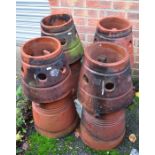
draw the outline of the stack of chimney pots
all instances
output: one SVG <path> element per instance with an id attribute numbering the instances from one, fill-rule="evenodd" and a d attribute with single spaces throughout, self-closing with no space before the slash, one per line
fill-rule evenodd
<path id="1" fill-rule="evenodd" d="M 52 138 L 62 137 L 72 132 L 77 126 L 79 122 L 79 118 L 74 103 L 74 99 L 78 99 L 82 106 L 82 112 L 80 126 L 80 136 L 83 142 L 90 147 L 99 150 L 111 149 L 117 146 L 122 140 L 125 134 L 125 108 L 131 103 L 133 96 L 133 88 L 131 76 L 131 69 L 130 65 L 133 61 L 132 34 L 132 27 L 128 20 L 117 17 L 107 17 L 99 20 L 94 38 L 94 42 L 83 50 L 83 47 L 79 38 L 72 16 L 67 14 L 54 14 L 44 17 L 41 21 L 41 37 L 35 38 L 25 42 L 21 48 L 22 67 L 21 70 L 23 90 L 25 94 L 32 102 L 32 109 L 35 127 L 38 132 L 43 135 Z M 81 60 L 84 52 L 83 62 L 81 66 Z"/>
<path id="2" fill-rule="evenodd" d="M 78 99 L 83 107 L 80 128 L 80 136 L 84 143 L 91 147 L 95 149 L 101 150 L 105 150 L 113 148 L 117 146 L 122 140 L 124 136 L 125 132 L 125 108 L 132 102 L 133 94 L 133 88 L 131 76 L 130 60 L 129 55 L 126 49 L 119 45 L 109 42 L 96 42 L 87 47 L 85 50 L 83 63 L 80 74 L 78 94 Z"/>
<path id="3" fill-rule="evenodd" d="M 81 70 L 79 82 L 78 99 L 82 105 L 83 108 L 80 126 L 80 134 L 81 138 L 85 144 L 97 150 L 104 150 L 111 149 L 117 146 L 122 140 L 125 134 L 125 108 L 132 102 L 133 94 L 133 87 L 131 75 L 131 69 L 130 64 L 133 63 L 132 33 L 132 27 L 130 23 L 126 20 L 118 17 L 105 17 L 98 22 L 94 39 L 94 43 L 89 46 L 85 49 L 84 56 L 83 64 Z"/>
<path id="4" fill-rule="evenodd" d="M 55 38 L 49 37 L 40 37 L 28 41 L 21 47 L 22 67 L 22 79 L 23 89 L 25 94 L 32 102 L 32 108 L 34 121 L 36 130 L 43 135 L 50 137 L 61 137 L 69 133 L 74 130 L 78 123 L 78 116 L 75 109 L 72 93 L 72 80 L 71 71 L 67 61 L 64 53 L 62 49 L 60 41 Z"/>
<path id="5" fill-rule="evenodd" d="M 79 37 L 75 26 L 74 23 L 72 16 L 68 14 L 53 14 L 55 15 L 50 15 L 46 17 L 44 17 L 41 21 L 41 35 L 44 36 L 54 37 L 58 39 L 61 43 L 62 48 L 65 55 L 68 63 L 70 66 L 72 74 L 73 89 L 74 97 L 76 98 L 78 83 L 77 83 L 79 76 L 81 65 L 81 60 L 84 51 Z"/>

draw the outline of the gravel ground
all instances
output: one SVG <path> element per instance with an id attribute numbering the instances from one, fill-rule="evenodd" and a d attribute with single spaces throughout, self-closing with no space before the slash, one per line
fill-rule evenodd
<path id="1" fill-rule="evenodd" d="M 122 154 L 123 155 L 126 153 L 130 153 L 131 149 L 134 148 L 139 150 L 139 106 L 136 107 L 132 110 L 127 109 L 126 114 L 126 132 L 125 137 L 123 142 L 118 148 Z M 131 134 L 134 133 L 136 135 L 137 139 L 138 140 L 134 143 L 131 143 L 128 138 L 130 134 Z"/>

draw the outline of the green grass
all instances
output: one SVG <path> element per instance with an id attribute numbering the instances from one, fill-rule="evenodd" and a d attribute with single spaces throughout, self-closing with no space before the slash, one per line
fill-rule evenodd
<path id="1" fill-rule="evenodd" d="M 41 155 L 45 154 L 43 155 L 48 155 L 49 153 L 56 154 L 57 142 L 59 142 L 55 139 L 51 139 L 40 136 L 39 134 L 34 132 L 34 133 L 31 134 L 28 141 L 29 142 L 29 146 L 30 148 L 26 153 L 26 155 L 34 155 L 36 154 Z"/>
<path id="2" fill-rule="evenodd" d="M 93 149 L 88 147 L 89 146 L 85 146 L 85 149 L 84 147 L 85 152 L 86 152 L 93 155 L 120 155 L 119 151 L 115 149 L 107 151 L 97 151 Z"/>
<path id="3" fill-rule="evenodd" d="M 26 155 L 35 155 L 33 154 L 42 155 L 50 155 L 48 154 L 56 155 L 60 154 L 61 155 L 71 151 L 74 152 L 73 147 L 72 149 L 71 144 L 74 140 L 75 142 L 75 137 L 71 135 L 67 136 L 64 140 L 64 143 L 62 143 L 62 139 L 52 139 L 44 137 L 35 132 L 34 132 L 29 136 L 28 140 L 29 139 L 28 141 L 29 145 L 29 149 L 26 153 Z"/>
<path id="4" fill-rule="evenodd" d="M 77 142 L 77 138 L 75 136 L 71 135 L 69 135 L 64 138 L 56 139 L 52 139 L 44 137 L 39 134 L 35 132 L 33 132 L 28 138 L 29 148 L 26 152 L 25 154 L 28 155 L 36 155 L 34 154 L 41 155 L 66 155 L 64 154 L 78 155 L 81 149 L 83 153 L 84 152 L 88 154 L 97 155 L 120 155 L 119 151 L 118 150 L 102 151 L 96 151 L 90 148 L 82 143 L 79 145 L 83 145 L 81 146 L 76 145 L 78 144 L 74 144 Z"/>

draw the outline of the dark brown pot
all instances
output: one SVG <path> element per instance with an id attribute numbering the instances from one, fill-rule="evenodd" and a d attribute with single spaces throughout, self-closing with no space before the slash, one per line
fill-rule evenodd
<path id="1" fill-rule="evenodd" d="M 71 64 L 82 58 L 83 52 L 83 48 L 77 32 L 74 24 L 72 16 L 68 14 L 54 14 L 44 17 L 41 21 L 41 35 L 43 36 L 47 36 L 54 37 L 60 40 L 63 50 L 64 54 L 65 53 L 68 63 Z"/>
<path id="2" fill-rule="evenodd" d="M 109 17 L 102 18 L 98 23 L 94 39 L 95 43 L 97 41 L 105 41 L 114 42 L 121 45 L 121 46 L 125 47 L 130 55 L 130 61 L 133 66 L 134 61 L 133 48 L 132 30 L 132 26 L 131 23 L 127 20 L 123 18 L 113 16 L 109 16 Z"/>
<path id="3" fill-rule="evenodd" d="M 70 65 L 72 77 L 71 76 L 72 80 L 72 85 L 73 83 L 72 87 L 73 87 L 72 91 L 73 95 L 73 99 L 76 99 L 77 98 L 77 94 L 78 84 L 80 72 L 81 66 L 81 60 L 78 60 L 78 61 Z"/>
<path id="4" fill-rule="evenodd" d="M 125 110 L 121 110 L 110 114 L 107 114 L 103 116 L 100 118 L 96 118 L 92 115 L 87 112 L 88 111 L 83 111 L 82 114 L 81 122 L 80 127 L 80 136 L 84 143 L 94 149 L 99 150 L 104 150 L 111 149 L 117 146 L 122 140 L 125 133 Z"/>
<path id="5" fill-rule="evenodd" d="M 70 94 L 63 99 L 56 102 L 49 103 L 45 104 L 37 104 L 33 102 L 32 104 L 32 108 L 34 121 L 35 127 L 38 132 L 43 135 L 50 138 L 55 138 L 62 137 L 68 134 L 73 131 L 76 127 L 79 121 L 78 115 L 77 115 L 74 104 L 72 98 L 71 94 Z"/>
<path id="6" fill-rule="evenodd" d="M 57 101 L 64 98 L 65 97 L 72 91 L 72 87 L 73 83 L 72 85 L 71 71 L 69 71 L 69 73 L 65 79 L 56 85 L 55 85 L 51 87 L 42 88 L 30 87 L 28 84 L 27 85 L 23 79 L 22 81 L 24 94 L 32 101 L 39 103 L 48 103 Z"/>
<path id="7" fill-rule="evenodd" d="M 57 39 L 49 37 L 41 37 L 39 38 L 35 38 L 28 41 L 24 43 L 25 44 L 21 47 L 22 67 L 22 77 L 26 84 L 32 87 L 42 88 L 49 87 L 53 86 L 64 80 L 68 75 L 70 70 L 68 64 L 62 51 L 60 42 Z"/>
<path id="8" fill-rule="evenodd" d="M 100 115 L 118 110 L 127 106 L 131 103 L 133 96 L 133 87 L 132 83 L 129 56 L 125 49 L 125 48 L 122 47 L 113 43 L 107 42 L 99 42 L 92 44 L 86 48 L 84 55 L 84 60 L 81 69 L 79 81 L 78 98 L 79 100 L 86 110 L 98 117 Z"/>

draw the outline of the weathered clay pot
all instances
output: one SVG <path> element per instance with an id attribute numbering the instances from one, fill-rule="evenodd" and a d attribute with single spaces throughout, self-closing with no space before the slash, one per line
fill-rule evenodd
<path id="1" fill-rule="evenodd" d="M 133 48 L 132 31 L 132 27 L 131 23 L 127 20 L 123 18 L 113 16 L 109 16 L 109 17 L 102 18 L 98 23 L 94 39 L 95 43 L 97 41 L 105 41 L 114 42 L 121 45 L 125 47 L 130 55 L 130 58 L 131 66 L 134 62 Z"/>
<path id="2" fill-rule="evenodd" d="M 57 101 L 64 98 L 65 97 L 72 91 L 72 87 L 73 83 L 72 85 L 71 75 L 71 71 L 69 71 L 69 73 L 65 79 L 59 83 L 55 85 L 50 87 L 40 88 L 32 87 L 27 84 L 26 84 L 24 80 L 22 80 L 23 90 L 25 95 L 32 101 L 39 103 L 48 103 Z"/>
<path id="3" fill-rule="evenodd" d="M 30 86 L 31 87 L 35 87 L 39 88 L 50 87 L 57 84 L 62 81 L 68 76 L 69 72 L 69 67 L 64 54 L 62 51 L 61 45 L 59 41 L 59 40 L 56 39 L 51 37 L 38 37 L 40 38 L 35 38 L 28 41 L 24 43 L 25 44 L 21 47 L 22 67 L 22 77 L 26 84 Z"/>
<path id="4" fill-rule="evenodd" d="M 73 131 L 76 127 L 79 121 L 78 115 L 77 115 L 74 104 L 72 98 L 71 94 L 56 102 L 49 103 L 45 104 L 38 104 L 33 102 L 32 105 L 32 107 L 34 122 L 36 130 L 41 134 L 50 138 L 55 138 L 62 137 L 68 134 Z"/>
<path id="5" fill-rule="evenodd" d="M 84 59 L 80 74 L 78 94 L 78 98 L 81 103 L 86 110 L 98 117 L 102 114 L 112 112 L 118 110 L 127 106 L 131 103 L 133 96 L 133 87 L 132 83 L 129 56 L 126 50 L 122 47 L 113 43 L 107 42 L 97 42 L 92 44 L 86 48 L 84 55 Z"/>
<path id="6" fill-rule="evenodd" d="M 47 36 L 54 37 L 60 40 L 63 50 L 64 54 L 65 53 L 68 63 L 71 64 L 75 62 L 81 58 L 83 54 L 83 48 L 80 40 L 76 29 L 74 24 L 72 16 L 68 14 L 53 14 L 55 15 L 51 15 L 44 17 L 41 21 L 41 35 L 43 36 Z"/>
<path id="7" fill-rule="evenodd" d="M 113 113 L 107 114 L 103 116 L 100 118 L 96 118 L 92 115 L 88 113 L 88 112 L 84 110 L 82 113 L 82 116 L 80 126 L 80 136 L 83 142 L 90 147 L 97 150 L 104 150 L 111 149 L 117 146 L 122 140 L 124 136 L 125 132 L 125 110 L 121 110 Z"/>

